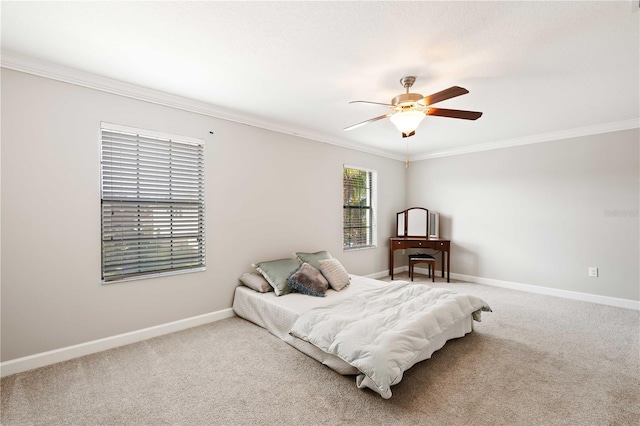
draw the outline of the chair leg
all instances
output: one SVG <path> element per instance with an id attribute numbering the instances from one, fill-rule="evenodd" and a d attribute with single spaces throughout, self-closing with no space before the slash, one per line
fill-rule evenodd
<path id="1" fill-rule="evenodd" d="M 409 268 L 410 278 L 412 282 L 414 279 L 414 266 L 413 262 L 409 261 Z"/>
<path id="2" fill-rule="evenodd" d="M 434 263 L 430 265 L 430 270 L 431 274 L 432 282 L 435 282 L 435 261 Z"/>

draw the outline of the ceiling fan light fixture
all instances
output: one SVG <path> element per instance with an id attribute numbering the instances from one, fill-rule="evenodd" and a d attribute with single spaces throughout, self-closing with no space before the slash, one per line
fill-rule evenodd
<path id="1" fill-rule="evenodd" d="M 389 118 L 395 126 L 402 134 L 403 139 L 414 135 L 417 128 L 426 115 L 430 115 L 444 117 L 469 120 L 476 120 L 482 116 L 482 112 L 437 108 L 430 108 L 431 105 L 456 97 L 469 93 L 468 90 L 458 86 L 454 86 L 436 93 L 423 97 L 421 94 L 408 92 L 416 80 L 416 76 L 406 76 L 401 79 L 400 82 L 407 92 L 399 95 L 392 99 L 390 104 L 385 103 L 356 100 L 349 103 L 367 103 L 381 105 L 388 107 L 393 111 L 388 113 L 344 128 L 344 130 L 351 130 L 366 124 L 387 118 Z"/>
<path id="2" fill-rule="evenodd" d="M 390 117 L 391 122 L 393 123 L 398 130 L 402 133 L 403 137 L 408 137 L 414 135 L 416 129 L 424 118 L 425 118 L 425 114 L 422 112 L 414 110 L 410 110 L 408 111 L 401 111 L 397 112 Z"/>

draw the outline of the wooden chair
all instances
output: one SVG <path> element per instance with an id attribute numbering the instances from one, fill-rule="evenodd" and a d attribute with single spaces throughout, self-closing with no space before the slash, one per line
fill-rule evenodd
<path id="1" fill-rule="evenodd" d="M 427 263 L 428 267 L 429 277 L 431 277 L 433 282 L 435 282 L 435 268 L 436 260 L 433 255 L 425 254 L 411 254 L 408 256 L 409 260 L 409 272 L 411 281 L 415 280 L 414 279 L 414 268 L 415 264 L 422 263 Z"/>

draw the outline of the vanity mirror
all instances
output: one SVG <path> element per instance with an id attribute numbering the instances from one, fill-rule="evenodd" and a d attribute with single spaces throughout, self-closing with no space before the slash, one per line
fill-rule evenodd
<path id="1" fill-rule="evenodd" d="M 417 207 L 413 207 L 397 213 L 397 237 L 429 237 L 429 230 L 428 221 L 429 213 L 426 208 Z"/>

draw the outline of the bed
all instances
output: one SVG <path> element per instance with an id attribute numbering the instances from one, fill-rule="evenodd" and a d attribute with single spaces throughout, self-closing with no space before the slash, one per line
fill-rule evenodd
<path id="1" fill-rule="evenodd" d="M 384 282 L 350 274 L 350 284 L 340 291 L 328 289 L 324 297 L 313 297 L 299 293 L 291 293 L 277 297 L 273 291 L 262 293 L 241 285 L 235 289 L 233 308 L 237 315 L 265 329 L 292 346 L 342 375 L 355 375 L 358 388 L 370 388 L 386 399 L 391 397 L 391 386 L 400 382 L 404 372 L 418 362 L 428 359 L 450 339 L 462 337 L 473 330 L 473 319 L 480 321 L 480 311 L 490 311 L 489 306 L 479 298 L 440 288 L 433 288 L 423 284 L 403 281 Z M 388 308 L 389 299 L 396 307 L 392 309 Z"/>

